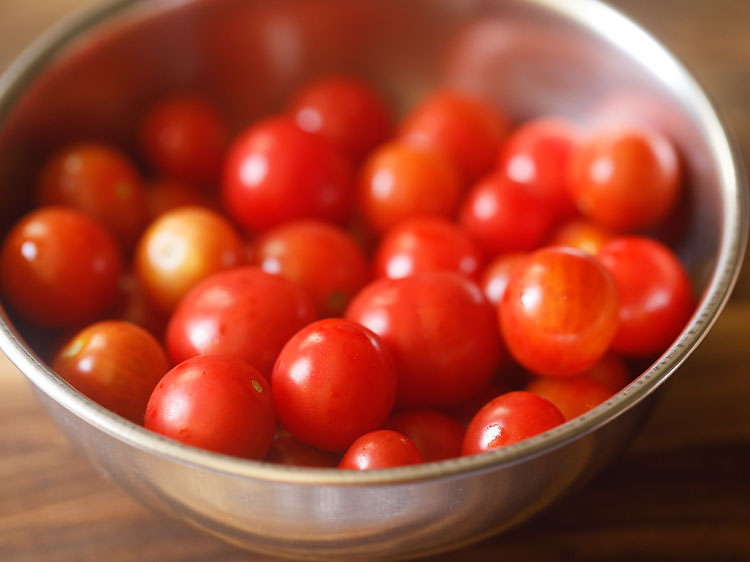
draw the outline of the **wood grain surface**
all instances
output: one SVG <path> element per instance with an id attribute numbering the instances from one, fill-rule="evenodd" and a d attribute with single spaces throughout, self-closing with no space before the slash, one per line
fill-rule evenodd
<path id="1" fill-rule="evenodd" d="M 578 561 L 650 560 L 711 561 L 750 560 L 750 349 L 747 332 L 750 327 L 750 277 L 745 266 L 735 294 L 709 337 L 668 385 L 651 419 L 619 462 L 578 493 L 517 530 L 463 550 L 432 559 L 437 561 L 462 560 L 477 562 L 501 560 Z M 4 359 L 0 359 L 0 562 L 199 562 L 240 562 L 256 558 L 173 521 L 152 514 L 104 478 L 75 453 L 39 407 L 25 379 Z M 693 70 L 727 117 L 744 151 L 745 160 L 750 163 L 750 0 L 621 0 L 612 2 L 656 34 Z M 0 68 L 4 67 L 36 35 L 72 9 L 95 0 L 0 0 Z"/>

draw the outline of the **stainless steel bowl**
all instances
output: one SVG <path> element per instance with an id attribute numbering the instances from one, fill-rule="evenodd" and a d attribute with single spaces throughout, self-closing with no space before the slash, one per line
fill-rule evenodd
<path id="1" fill-rule="evenodd" d="M 676 343 L 633 383 L 597 409 L 542 435 L 492 453 L 417 466 L 359 473 L 283 467 L 213 454 L 163 439 L 104 410 L 59 379 L 23 340 L 33 341 L 34 334 L 12 325 L 4 313 L 0 327 L 1 348 L 31 381 L 48 413 L 87 457 L 139 500 L 237 545 L 268 555 L 312 559 L 388 559 L 424 555 L 475 541 L 523 521 L 596 472 L 627 444 L 650 407 L 654 392 L 701 342 L 730 295 L 744 250 L 748 220 L 747 187 L 737 151 L 719 116 L 695 80 L 659 43 L 623 16 L 595 0 L 314 0 L 173 0 L 155 1 L 117 0 L 65 22 L 33 44 L 0 79 L 0 224 L 6 229 L 28 207 L 31 182 L 41 159 L 62 142 L 95 137 L 132 149 L 132 124 L 148 102 L 161 93 L 185 86 L 200 88 L 217 99 L 238 126 L 280 107 L 290 91 L 307 78 L 328 72 L 356 72 L 375 81 L 403 108 L 436 83 L 456 83 L 491 96 L 517 119 L 550 112 L 579 119 L 594 114 L 648 120 L 676 140 L 686 163 L 687 201 L 684 231 L 672 241 L 689 269 L 700 297 L 698 308 Z"/>

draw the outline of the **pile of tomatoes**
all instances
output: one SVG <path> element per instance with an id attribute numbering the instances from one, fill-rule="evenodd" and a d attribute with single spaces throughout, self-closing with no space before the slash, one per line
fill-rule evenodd
<path id="1" fill-rule="evenodd" d="M 681 164 L 673 143 L 660 132 L 635 122 L 589 128 L 547 115 L 514 126 L 496 106 L 470 93 L 445 89 L 430 93 L 397 122 L 388 105 L 371 85 L 347 76 L 311 82 L 294 95 L 284 113 L 255 122 L 236 134 L 209 99 L 185 91 L 160 100 L 144 114 L 134 133 L 140 153 L 129 156 L 115 147 L 89 141 L 63 147 L 42 165 L 35 188 L 37 207 L 13 225 L 0 251 L 0 284 L 4 303 L 22 320 L 60 336 L 49 363 L 70 385 L 123 417 L 183 443 L 226 454 L 280 463 L 358 469 L 382 468 L 479 453 L 539 434 L 604 402 L 632 379 L 626 360 L 655 358 L 675 340 L 695 308 L 690 279 L 670 247 L 644 234 L 671 220 L 681 198 Z"/>

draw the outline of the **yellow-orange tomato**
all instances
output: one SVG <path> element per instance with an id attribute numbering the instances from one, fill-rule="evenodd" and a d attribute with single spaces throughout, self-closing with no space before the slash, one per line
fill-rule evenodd
<path id="1" fill-rule="evenodd" d="M 163 311 L 171 311 L 190 288 L 203 279 L 218 271 L 238 266 L 244 262 L 246 251 L 241 236 L 227 219 L 215 212 L 203 207 L 183 207 L 163 214 L 149 226 L 137 246 L 134 263 L 137 278 L 149 300 Z"/>

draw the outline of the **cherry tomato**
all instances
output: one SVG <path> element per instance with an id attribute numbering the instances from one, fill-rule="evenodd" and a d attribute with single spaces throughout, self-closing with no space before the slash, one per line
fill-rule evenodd
<path id="1" fill-rule="evenodd" d="M 320 136 L 300 129 L 289 116 L 265 119 L 245 130 L 231 145 L 224 165 L 222 191 L 224 206 L 235 221 L 249 231 L 261 231 L 290 220 L 308 218 L 341 223 L 350 211 L 353 187 L 353 170 L 346 158 Z"/>
<path id="2" fill-rule="evenodd" d="M 515 253 L 504 254 L 497 257 L 485 267 L 480 278 L 479 285 L 488 301 L 496 306 L 501 302 L 509 280 L 513 272 L 518 265 L 524 262 L 529 253 L 521 252 Z"/>
<path id="3" fill-rule="evenodd" d="M 538 247 L 546 237 L 553 226 L 555 218 L 551 207 L 544 205 L 540 199 L 525 186 L 504 176 L 494 175 L 485 178 L 476 184 L 469 192 L 463 202 L 459 214 L 459 221 L 468 233 L 475 238 L 488 256 L 493 257 L 504 253 L 529 251 Z"/>
<path id="4" fill-rule="evenodd" d="M 13 307 L 21 316 L 38 325 L 51 328 L 73 328 L 92 322 L 108 308 L 117 294 L 118 279 L 123 268 L 123 260 L 114 238 L 95 221 L 73 209 L 58 207 L 44 207 L 31 212 L 16 223 L 6 237 L 0 252 L 0 280 L 5 303 Z"/>
<path id="5" fill-rule="evenodd" d="M 632 230 L 651 226 L 665 217 L 673 206 L 680 191 L 680 160 L 674 147 L 667 138 L 656 132 L 643 128 L 619 127 L 600 130 L 584 141 L 574 152 L 570 169 L 569 186 L 573 199 L 583 214 L 606 227 L 618 230 Z"/>
<path id="6" fill-rule="evenodd" d="M 351 298 L 367 281 L 369 276 L 369 265 L 363 251 L 345 231 L 333 225 L 315 221 L 298 221 L 285 224 L 269 231 L 255 243 L 253 260 L 266 272 L 280 275 L 297 283 L 306 289 L 315 302 L 320 317 L 340 316 Z"/>
<path id="7" fill-rule="evenodd" d="M 492 168 L 499 148 L 508 127 L 507 118 L 494 107 L 485 101 L 466 93 L 455 91 L 444 90 L 435 92 L 424 99 L 406 116 L 400 127 L 399 137 L 411 143 L 436 149 L 445 153 L 458 167 L 466 182 L 473 182 Z"/>
<path id="8" fill-rule="evenodd" d="M 339 459 L 337 455 L 330 452 L 324 451 L 301 442 L 288 435 L 280 435 L 275 438 L 264 460 L 272 463 L 293 466 L 298 466 L 324 468 L 333 468 L 338 465 Z"/>
<path id="9" fill-rule="evenodd" d="M 564 378 L 538 377 L 526 386 L 525 390 L 548 400 L 556 406 L 563 415 L 566 421 L 581 415 L 609 399 L 613 395 L 612 391 L 600 383 L 585 375 Z"/>
<path id="10" fill-rule="evenodd" d="M 218 110 L 210 101 L 195 93 L 177 93 L 169 96 L 157 102 L 145 115 L 140 125 L 140 141 L 141 149 L 152 166 L 163 175 L 188 183 L 202 186 L 207 185 L 212 186 L 218 183 L 222 161 L 229 139 L 229 127 Z"/>
<path id="11" fill-rule="evenodd" d="M 462 455 L 472 455 L 512 444 L 534 436 L 562 424 L 565 420 L 558 408 L 549 401 L 534 394 L 523 391 L 515 391 L 497 397 L 488 403 L 477 413 L 468 426 L 462 446 Z"/>
<path id="12" fill-rule="evenodd" d="M 423 217 L 405 220 L 389 230 L 382 239 L 373 258 L 373 270 L 376 277 L 400 278 L 427 271 L 451 271 L 471 277 L 476 277 L 483 262 L 483 257 L 478 247 L 468 235 L 455 224 L 444 219 L 429 217 Z"/>
<path id="13" fill-rule="evenodd" d="M 394 413 L 385 424 L 385 428 L 395 431 L 409 438 L 417 447 L 425 462 L 437 461 L 460 456 L 462 443 L 464 435 L 464 427 L 454 419 L 440 412 L 429 410 L 420 410 Z"/>
<path id="14" fill-rule="evenodd" d="M 148 182 L 146 190 L 146 197 L 149 217 L 152 221 L 161 215 L 176 208 L 188 206 L 204 206 L 210 208 L 218 208 L 207 194 L 186 183 L 176 180 L 164 178 Z"/>
<path id="15" fill-rule="evenodd" d="M 503 336 L 509 351 L 519 363 L 536 374 L 552 376 L 570 376 L 581 373 L 595 364 L 608 349 L 615 335 L 618 323 L 618 300 L 615 284 L 608 272 L 596 259 L 575 249 L 562 247 L 550 247 L 535 251 L 513 273 L 499 308 L 499 315 Z"/>
<path id="16" fill-rule="evenodd" d="M 378 93 L 369 85 L 354 78 L 342 76 L 322 79 L 309 84 L 297 93 L 290 105 L 290 109 L 298 126 L 303 130 L 321 135 L 343 153 L 349 156 L 353 162 L 360 162 L 368 152 L 386 140 L 390 133 L 392 120 L 389 109 Z"/>
<path id="17" fill-rule="evenodd" d="M 99 144 L 88 143 L 69 146 L 55 153 L 44 165 L 38 179 L 36 197 L 39 205 L 63 205 L 73 207 L 95 219 L 113 233 L 125 249 L 131 249 L 148 222 L 148 213 L 145 193 L 141 177 L 130 159 L 115 148 Z"/>
<path id="18" fill-rule="evenodd" d="M 450 218 L 455 214 L 463 188 L 458 172 L 450 161 L 441 153 L 434 149 L 409 145 L 402 142 L 392 142 L 382 146 L 370 155 L 363 165 L 359 180 L 359 206 L 365 221 L 375 232 L 382 233 L 405 219 L 426 215 Z"/>
<path id="19" fill-rule="evenodd" d="M 339 469 L 362 470 L 370 470 L 417 464 L 424 462 L 416 445 L 407 437 L 395 431 L 383 429 L 364 434 L 355 441 L 346 451 L 339 464 Z"/>
<path id="20" fill-rule="evenodd" d="M 192 358 L 176 366 L 165 375 L 157 385 L 148 402 L 145 419 L 145 428 L 186 444 L 224 454 L 259 460 L 265 457 L 274 438 L 275 420 L 271 390 L 266 380 L 257 370 L 239 358 L 219 355 L 206 355 Z"/>
<path id="21" fill-rule="evenodd" d="M 594 380 L 610 390 L 613 394 L 618 392 L 630 383 L 633 377 L 625 363 L 620 357 L 609 352 L 598 362 L 591 368 L 584 373 L 584 375 Z"/>
<path id="22" fill-rule="evenodd" d="M 392 352 L 398 369 L 398 387 L 397 404 L 402 407 L 449 407 L 463 402 L 484 386 L 494 374 L 501 357 L 501 347 L 497 321 L 493 307 L 486 301 L 478 287 L 463 275 L 447 272 L 428 272 L 401 279 L 380 279 L 367 286 L 354 298 L 346 312 L 346 317 L 367 327 L 380 336 Z"/>
<path id="23" fill-rule="evenodd" d="M 243 263 L 247 254 L 242 238 L 233 226 L 224 216 L 204 207 L 181 207 L 161 215 L 148 228 L 139 241 L 134 258 L 134 267 L 138 280 L 149 300 L 162 311 L 170 312 L 183 296 L 199 281 L 218 271 L 235 267 Z"/>
<path id="24" fill-rule="evenodd" d="M 620 300 L 618 331 L 612 344 L 612 349 L 624 355 L 646 357 L 661 353 L 675 340 L 687 322 L 694 308 L 694 303 L 690 278 L 679 260 L 669 248 L 654 240 L 638 236 L 625 236 L 613 240 L 600 250 L 598 257 L 613 277 Z"/>
<path id="25" fill-rule="evenodd" d="M 173 313 L 167 326 L 166 343 L 168 354 L 175 364 L 197 355 L 208 354 L 232 355 L 242 358 L 269 378 L 275 361 L 284 344 L 298 331 L 315 320 L 315 308 L 310 298 L 301 287 L 284 278 L 266 273 L 255 267 L 242 267 L 214 274 L 194 287 L 179 304 Z"/>
<path id="26" fill-rule="evenodd" d="M 592 255 L 596 255 L 602 246 L 614 238 L 615 234 L 608 229 L 592 221 L 584 219 L 574 219 L 560 225 L 553 233 L 548 241 L 549 245 L 567 246 L 578 249 Z"/>
<path id="27" fill-rule="evenodd" d="M 52 368 L 64 379 L 81 392 L 105 407 L 135 423 L 143 424 L 146 405 L 155 386 L 171 367 L 162 346 L 150 333 L 132 323 L 121 321 L 104 321 L 92 325 L 79 332 L 58 351 L 52 363 Z"/>
<path id="28" fill-rule="evenodd" d="M 514 181 L 525 185 L 539 197 L 543 204 L 552 207 L 557 217 L 567 217 L 575 215 L 575 206 L 567 186 L 567 174 L 570 156 L 577 141 L 577 133 L 573 125 L 559 118 L 545 117 L 527 121 L 515 130 L 506 140 L 501 148 L 498 160 L 498 171 Z"/>
<path id="29" fill-rule="evenodd" d="M 324 450 L 335 451 L 346 449 L 358 436 L 381 427 L 389 415 L 394 404 L 396 389 L 396 368 L 389 351 L 380 339 L 369 330 L 353 322 L 338 318 L 317 321 L 302 329 L 289 340 L 281 351 L 273 371 L 272 386 L 274 401 L 281 425 L 296 439 Z"/>
<path id="30" fill-rule="evenodd" d="M 453 418 L 457 420 L 461 426 L 465 429 L 473 418 L 483 406 L 496 397 L 511 391 L 515 388 L 525 386 L 521 385 L 508 384 L 505 380 L 501 381 L 496 378 L 492 378 L 488 384 L 477 392 L 468 400 L 464 402 L 457 407 L 449 409 L 448 414 Z"/>

